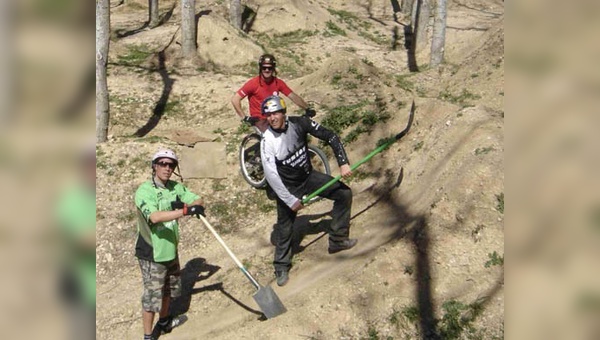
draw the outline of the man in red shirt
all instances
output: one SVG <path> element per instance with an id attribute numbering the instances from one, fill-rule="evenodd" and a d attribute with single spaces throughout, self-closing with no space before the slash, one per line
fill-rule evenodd
<path id="1" fill-rule="evenodd" d="M 242 112 L 241 101 L 243 98 L 248 97 L 250 117 L 255 117 L 259 119 L 255 125 L 262 133 L 268 128 L 268 123 L 261 113 L 261 105 L 264 99 L 270 96 L 283 94 L 300 107 L 306 110 L 306 114 L 312 117 L 316 113 L 302 98 L 293 92 L 282 79 L 277 78 L 276 61 L 273 55 L 269 54 L 264 54 L 259 59 L 259 75 L 248 80 L 231 98 L 231 102 L 238 116 L 247 122 L 249 117 Z"/>

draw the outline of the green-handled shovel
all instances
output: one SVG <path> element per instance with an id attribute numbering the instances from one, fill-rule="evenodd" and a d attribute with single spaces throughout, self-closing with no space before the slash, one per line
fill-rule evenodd
<path id="1" fill-rule="evenodd" d="M 251 282 L 258 291 L 252 296 L 265 316 L 270 319 L 286 312 L 287 310 L 279 298 L 270 286 L 263 287 L 254 279 L 220 237 L 209 223 L 204 216 L 198 214 L 198 216 L 219 242 L 222 245 L 238 267 Z"/>
<path id="2" fill-rule="evenodd" d="M 378 147 L 370 153 L 364 158 L 351 166 L 351 170 L 353 171 L 361 165 L 370 160 L 372 157 L 381 152 L 400 139 L 406 135 L 411 128 L 414 117 L 415 109 L 416 109 L 414 101 L 413 101 L 411 106 L 408 123 L 404 130 L 397 134 L 395 137 L 391 138 L 382 145 Z M 302 204 L 306 204 L 308 202 L 313 198 L 317 196 L 329 187 L 341 179 L 342 175 L 338 175 L 325 184 L 314 192 L 307 196 L 303 197 Z"/>

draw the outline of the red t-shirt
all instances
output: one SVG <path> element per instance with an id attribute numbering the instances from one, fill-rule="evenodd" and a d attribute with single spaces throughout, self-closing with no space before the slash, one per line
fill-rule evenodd
<path id="1" fill-rule="evenodd" d="M 262 101 L 266 98 L 272 95 L 280 95 L 280 92 L 286 96 L 293 92 L 282 79 L 275 77 L 271 83 L 267 84 L 259 75 L 246 82 L 236 93 L 243 98 L 248 96 L 250 116 L 258 116 L 262 117 L 261 108 Z"/>

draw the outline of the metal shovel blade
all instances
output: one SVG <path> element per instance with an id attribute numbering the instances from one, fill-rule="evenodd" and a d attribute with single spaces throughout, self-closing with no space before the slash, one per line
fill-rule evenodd
<path id="1" fill-rule="evenodd" d="M 259 290 L 253 295 L 253 297 L 263 313 L 268 319 L 273 318 L 277 316 L 286 312 L 287 310 L 279 298 L 270 286 L 260 286 Z"/>

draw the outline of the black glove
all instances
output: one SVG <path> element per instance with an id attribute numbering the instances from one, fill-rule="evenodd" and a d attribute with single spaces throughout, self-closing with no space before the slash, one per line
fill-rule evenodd
<path id="1" fill-rule="evenodd" d="M 186 215 L 196 215 L 196 216 L 200 215 L 205 216 L 205 210 L 203 206 L 201 205 L 195 205 L 189 206 L 185 205 L 183 209 L 183 214 Z"/>
<path id="2" fill-rule="evenodd" d="M 305 115 L 309 117 L 310 118 L 314 117 L 316 114 L 316 110 L 315 110 L 312 108 L 307 108 L 305 111 Z"/>
<path id="3" fill-rule="evenodd" d="M 254 125 L 259 119 L 260 118 L 249 116 L 245 116 L 242 120 L 242 122 L 246 123 L 250 125 Z"/>
<path id="4" fill-rule="evenodd" d="M 183 209 L 185 204 L 181 201 L 178 195 L 176 201 L 171 202 L 171 206 L 172 210 L 174 210 Z"/>

